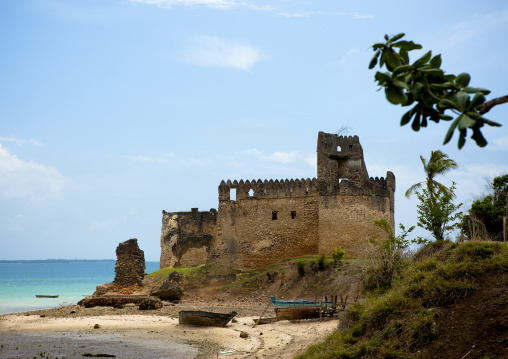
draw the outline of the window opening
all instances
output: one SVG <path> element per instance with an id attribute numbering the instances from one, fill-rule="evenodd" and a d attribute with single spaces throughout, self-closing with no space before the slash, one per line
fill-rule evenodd
<path id="1" fill-rule="evenodd" d="M 347 178 L 339 178 L 339 183 L 341 183 L 342 181 L 346 181 L 349 179 Z"/>
<path id="2" fill-rule="evenodd" d="M 349 149 L 352 150 L 353 149 L 353 145 L 349 145 Z"/>
<path id="3" fill-rule="evenodd" d="M 307 187 L 305 191 L 305 194 L 308 194 L 309 192 L 309 188 Z"/>
<path id="4" fill-rule="evenodd" d="M 296 211 L 291 211 L 291 219 L 295 219 L 296 217 Z"/>
<path id="5" fill-rule="evenodd" d="M 341 145 L 337 146 L 337 152 L 341 152 L 342 150 L 341 146 L 339 146 Z"/>
<path id="6" fill-rule="evenodd" d="M 254 193 L 253 189 L 250 189 L 248 192 L 248 194 L 251 198 L 254 194 Z"/>
<path id="7" fill-rule="evenodd" d="M 231 188 L 230 191 L 230 200 L 232 201 L 236 201 L 236 188 Z"/>
<path id="8" fill-rule="evenodd" d="M 277 220 L 277 213 L 279 212 L 275 211 L 272 211 L 272 220 Z"/>

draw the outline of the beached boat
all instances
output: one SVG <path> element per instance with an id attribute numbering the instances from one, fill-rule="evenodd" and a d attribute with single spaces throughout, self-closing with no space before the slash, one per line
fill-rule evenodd
<path id="1" fill-rule="evenodd" d="M 298 300 L 276 300 L 275 297 L 271 297 L 272 302 L 277 320 L 289 320 L 312 319 L 333 316 L 337 310 L 337 303 L 333 301 L 320 301 Z"/>
<path id="2" fill-rule="evenodd" d="M 58 295 L 36 295 L 37 298 L 57 298 L 60 296 Z"/>
<path id="3" fill-rule="evenodd" d="M 207 326 L 225 327 L 232 319 L 238 313 L 232 312 L 227 314 L 223 313 L 219 313 L 203 311 L 179 311 L 179 324 L 184 325 Z"/>

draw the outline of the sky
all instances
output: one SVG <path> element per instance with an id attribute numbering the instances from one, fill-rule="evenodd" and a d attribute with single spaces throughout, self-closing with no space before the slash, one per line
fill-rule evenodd
<path id="1" fill-rule="evenodd" d="M 507 95 L 508 63 L 508 3 L 504 0 L 480 2 L 474 0 L 409 2 L 405 1 L 239 0 L 4 0 L 0 1 L 0 260 L 25 259 L 114 259 L 117 244 L 135 237 L 147 260 L 159 261 L 162 211 L 207 210 L 218 207 L 218 186 L 221 180 L 316 178 L 316 147 L 318 131 L 334 133 L 343 128 L 360 138 L 369 175 L 383 177 L 391 170 L 396 175 L 395 221 L 408 227 L 416 223 L 417 198 L 405 199 L 404 192 L 411 185 L 425 179 L 420 155 L 428 159 L 432 150 L 442 150 L 460 166 L 439 180 L 447 186 L 456 181 L 457 202 L 468 205 L 486 190 L 486 179 L 508 172 L 508 104 L 496 107 L 486 115 L 488 119 L 502 123 L 504 127 L 484 129 L 489 145 L 481 149 L 470 139 L 462 150 L 457 150 L 457 134 L 448 145 L 442 146 L 448 123 L 433 124 L 417 133 L 398 124 L 406 109 L 389 104 L 374 82 L 375 70 L 368 70 L 373 44 L 382 41 L 385 34 L 407 33 L 405 38 L 422 44 L 424 51 L 410 55 L 414 60 L 428 50 L 442 54 L 442 67 L 448 74 L 471 73 L 471 85 L 492 90 L 487 99 Z M 421 229 L 413 235 L 430 236 Z"/>

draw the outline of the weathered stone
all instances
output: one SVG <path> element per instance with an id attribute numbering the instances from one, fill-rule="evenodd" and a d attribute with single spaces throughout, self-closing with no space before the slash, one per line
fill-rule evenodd
<path id="1" fill-rule="evenodd" d="M 139 247 L 136 239 L 134 238 L 119 244 L 116 250 L 117 259 L 116 263 L 114 285 L 117 286 L 129 286 L 134 285 L 141 286 L 145 273 L 145 263 L 144 252 Z"/>
<path id="2" fill-rule="evenodd" d="M 152 297 L 147 297 L 140 302 L 139 309 L 142 310 L 154 310 L 159 309 L 163 307 L 163 303 L 162 302 L 159 298 L 154 297 L 150 296 Z"/>
<path id="3" fill-rule="evenodd" d="M 100 285 L 97 286 L 95 291 L 93 294 L 94 296 L 98 296 L 106 294 L 113 286 L 114 283 L 112 282 L 110 283 L 108 283 Z"/>
<path id="4" fill-rule="evenodd" d="M 180 273 L 176 271 L 174 271 L 170 273 L 167 278 L 168 281 L 172 281 L 178 283 L 178 284 L 182 284 L 184 279 L 184 276 Z"/>
<path id="5" fill-rule="evenodd" d="M 87 297 L 78 302 L 78 305 L 83 306 L 86 308 L 89 308 L 97 306 L 102 306 L 119 307 L 126 304 L 131 303 L 138 305 L 145 299 L 147 298 L 147 296 L 135 295 L 104 295 L 100 296 L 93 296 Z"/>
<path id="6" fill-rule="evenodd" d="M 156 296 L 163 300 L 169 300 L 173 301 L 180 300 L 183 294 L 183 292 L 179 284 L 173 281 L 167 280 L 161 285 L 153 288 L 151 292 L 151 296 Z"/>
<path id="7" fill-rule="evenodd" d="M 161 235 L 161 267 L 193 266 L 214 263 L 244 269 L 262 266 L 291 257 L 322 254 L 331 256 L 333 249 L 341 247 L 348 257 L 366 257 L 370 248 L 369 238 L 386 235 L 372 220 L 385 219 L 394 229 L 394 203 L 395 175 L 388 171 L 385 178 L 369 177 L 363 155 L 363 149 L 357 136 L 341 136 L 319 132 L 317 145 L 317 178 L 282 180 L 222 180 L 218 188 L 219 202 L 219 211 L 200 212 L 194 207 L 191 212 L 163 212 Z"/>

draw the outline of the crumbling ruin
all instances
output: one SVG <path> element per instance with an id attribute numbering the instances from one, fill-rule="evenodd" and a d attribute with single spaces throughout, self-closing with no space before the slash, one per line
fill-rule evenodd
<path id="1" fill-rule="evenodd" d="M 201 213 L 196 207 L 190 212 L 163 212 L 161 236 L 161 267 L 194 266 L 207 263 L 218 263 L 242 269 L 257 267 L 290 257 L 321 254 L 331 255 L 333 248 L 343 248 L 349 257 L 364 257 L 369 246 L 369 239 L 382 234 L 379 228 L 372 221 L 384 219 L 394 228 L 394 204 L 395 176 L 389 171 L 385 178 L 369 178 L 358 136 L 348 137 L 319 132 L 317 146 L 317 179 L 222 181 L 219 186 L 219 209 Z"/>
<path id="2" fill-rule="evenodd" d="M 113 283 L 116 287 L 141 286 L 145 273 L 145 263 L 144 252 L 139 248 L 136 237 L 119 244 L 116 250 L 117 259 L 115 269 L 115 278 Z"/>

